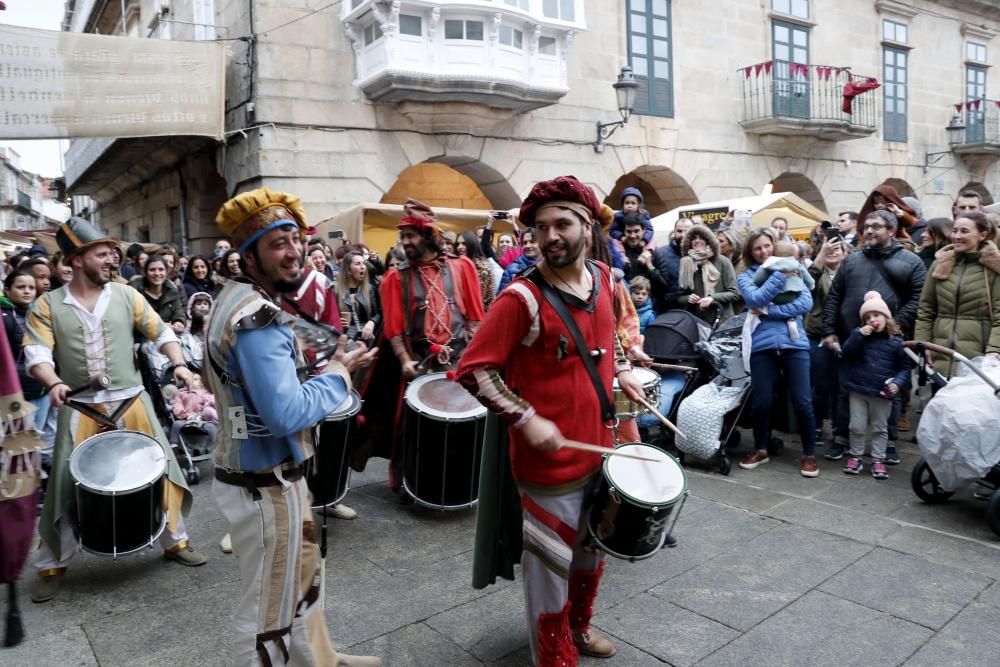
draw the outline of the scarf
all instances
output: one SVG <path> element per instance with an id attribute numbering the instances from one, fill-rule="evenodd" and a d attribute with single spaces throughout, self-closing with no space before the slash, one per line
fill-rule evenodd
<path id="1" fill-rule="evenodd" d="M 484 310 L 488 309 L 495 299 L 496 293 L 496 287 L 494 282 L 492 266 L 490 260 L 485 258 L 474 259 L 482 293 L 482 298 Z"/>
<path id="2" fill-rule="evenodd" d="M 953 243 L 943 247 L 935 253 L 936 267 L 933 273 L 933 277 L 940 280 L 947 279 L 953 270 L 956 262 L 956 253 Z M 979 262 L 983 267 L 1000 275 L 1000 251 L 993 241 L 987 241 L 979 249 Z"/>
<path id="3" fill-rule="evenodd" d="M 711 247 L 700 250 L 690 249 L 685 257 L 681 258 L 679 273 L 679 286 L 683 289 L 694 290 L 694 275 L 696 271 L 700 270 L 702 274 L 704 296 L 710 296 L 715 292 L 715 288 L 720 276 L 720 272 L 710 260 L 715 255 Z"/>

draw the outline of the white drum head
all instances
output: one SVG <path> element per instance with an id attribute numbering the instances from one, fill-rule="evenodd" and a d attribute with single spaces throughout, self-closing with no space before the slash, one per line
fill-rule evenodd
<path id="1" fill-rule="evenodd" d="M 161 477 L 167 470 L 166 453 L 158 441 L 147 434 L 128 430 L 119 430 L 97 434 L 87 439 L 74 450 L 70 458 L 70 473 L 73 479 L 92 491 L 103 494 L 124 493 L 147 487 Z"/>
<path id="2" fill-rule="evenodd" d="M 340 421 L 354 416 L 360 411 L 362 402 L 360 396 L 357 391 L 352 389 L 342 403 L 336 408 L 324 419 L 328 421 Z"/>
<path id="3" fill-rule="evenodd" d="M 488 410 L 480 402 L 459 383 L 447 378 L 446 373 L 432 373 L 417 378 L 410 383 L 405 392 L 405 401 L 415 411 L 440 421 L 469 421 L 484 416 Z"/>
<path id="4" fill-rule="evenodd" d="M 659 385 L 660 381 L 660 377 L 658 373 L 650 369 L 641 367 L 634 367 L 631 372 L 634 374 L 644 387 L 655 386 Z"/>
<path id="5" fill-rule="evenodd" d="M 604 468 L 608 483 L 620 494 L 640 503 L 651 506 L 661 506 L 673 504 L 685 493 L 687 484 L 684 471 L 675 459 L 660 449 L 640 443 L 631 443 L 618 446 L 615 450 L 657 460 L 655 463 L 618 456 L 608 456 L 604 464 Z"/>

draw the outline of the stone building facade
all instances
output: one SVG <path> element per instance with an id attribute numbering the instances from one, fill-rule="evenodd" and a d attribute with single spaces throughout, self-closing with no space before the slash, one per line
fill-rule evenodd
<path id="1" fill-rule="evenodd" d="M 98 218 L 112 232 L 136 240 L 165 241 L 186 233 L 195 250 L 210 244 L 212 211 L 230 194 L 262 184 L 301 195 L 313 222 L 359 203 L 426 197 L 440 204 L 487 208 L 512 208 L 537 180 L 572 172 L 615 205 L 624 186 L 640 187 L 654 215 L 680 205 L 757 194 L 766 186 L 795 192 L 829 213 L 858 208 L 872 187 L 887 181 L 922 200 L 928 216 L 947 215 L 954 195 L 964 187 L 978 188 L 989 203 L 1000 193 L 1000 105 L 992 100 L 1000 75 L 991 65 L 1000 51 L 1000 5 L 987 0 L 724 0 L 697 3 L 684 0 L 347 0 L 331 8 L 327 0 L 215 0 L 213 33 L 231 39 L 227 89 L 227 138 L 224 144 L 189 139 L 112 141 L 101 150 L 71 149 L 66 179 L 72 192 L 91 194 L 99 203 Z M 642 84 L 633 116 L 596 152 L 596 123 L 620 120 L 612 84 L 623 65 L 630 65 Z M 164 15 L 195 23 L 192 2 L 134 1 L 137 26 L 163 25 Z M 117 3 L 100 3 L 104 16 L 81 16 L 94 0 L 78 0 L 67 29 L 122 32 Z M 869 76 L 883 85 L 853 98 L 851 114 L 843 112 L 845 84 L 863 89 Z M 204 0 L 198 0 L 198 16 L 207 16 Z M 454 197 L 441 184 L 453 179 Z"/>

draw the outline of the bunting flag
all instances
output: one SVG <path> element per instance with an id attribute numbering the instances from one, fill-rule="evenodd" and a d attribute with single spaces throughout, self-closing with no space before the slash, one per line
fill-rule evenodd
<path id="1" fill-rule="evenodd" d="M 960 113 L 962 109 L 963 106 L 962 103 L 959 103 L 954 105 L 956 112 L 956 113 Z"/>
<path id="2" fill-rule="evenodd" d="M 772 61 L 768 61 L 764 63 L 764 70 L 765 70 L 767 74 L 770 74 L 772 70 Z"/>
<path id="3" fill-rule="evenodd" d="M 764 63 L 759 63 L 753 66 L 754 70 L 755 76 L 759 76 L 761 71 L 764 67 Z M 769 74 L 769 69 L 768 72 Z"/>
<path id="4" fill-rule="evenodd" d="M 748 66 L 744 68 L 745 79 L 750 79 L 750 75 L 753 68 L 752 66 Z"/>
<path id="5" fill-rule="evenodd" d="M 965 105 L 967 111 L 971 111 L 973 108 L 978 111 L 981 109 L 981 100 L 969 100 Z"/>
<path id="6" fill-rule="evenodd" d="M 994 103 L 999 109 L 1000 107 L 1000 101 L 994 101 Z"/>

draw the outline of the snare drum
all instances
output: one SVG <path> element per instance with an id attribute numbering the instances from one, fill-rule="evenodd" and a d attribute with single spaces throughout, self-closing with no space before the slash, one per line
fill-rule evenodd
<path id="1" fill-rule="evenodd" d="M 616 417 L 620 419 L 633 419 L 637 416 L 648 411 L 645 407 L 630 400 L 620 387 L 616 376 L 613 382 L 613 398 Z M 642 384 L 646 400 L 650 405 L 658 406 L 660 399 L 660 375 L 652 370 L 640 367 L 633 367 L 632 372 Z"/>
<path id="2" fill-rule="evenodd" d="M 642 443 L 629 443 L 621 445 L 615 449 L 649 458 L 657 459 L 655 463 L 617 456 L 606 456 L 603 466 L 603 476 L 595 493 L 588 515 L 588 528 L 591 539 L 600 549 L 613 556 L 632 561 L 649 558 L 662 548 L 668 531 L 667 524 L 676 504 L 687 496 L 687 483 L 685 473 L 676 459 L 659 449 Z"/>
<path id="3" fill-rule="evenodd" d="M 315 454 L 306 464 L 306 476 L 307 484 L 313 496 L 313 508 L 321 508 L 341 502 L 349 489 L 350 469 L 350 438 L 354 429 L 355 417 L 361 410 L 362 402 L 359 394 L 352 389 L 347 399 L 314 428 Z"/>
<path id="4" fill-rule="evenodd" d="M 451 510 L 471 507 L 477 503 L 481 455 L 484 441 L 487 409 L 460 384 L 447 378 L 445 373 L 432 373 L 420 377 L 411 382 L 405 393 L 406 410 L 404 434 L 403 487 L 419 504 L 436 509 Z"/>
<path id="5" fill-rule="evenodd" d="M 116 557 L 151 547 L 165 528 L 167 518 L 164 509 L 164 487 L 167 470 L 167 456 L 159 441 L 146 434 L 127 429 L 97 434 L 87 439 L 74 450 L 69 460 L 70 474 L 75 484 L 77 534 L 82 547 L 92 553 Z"/>

